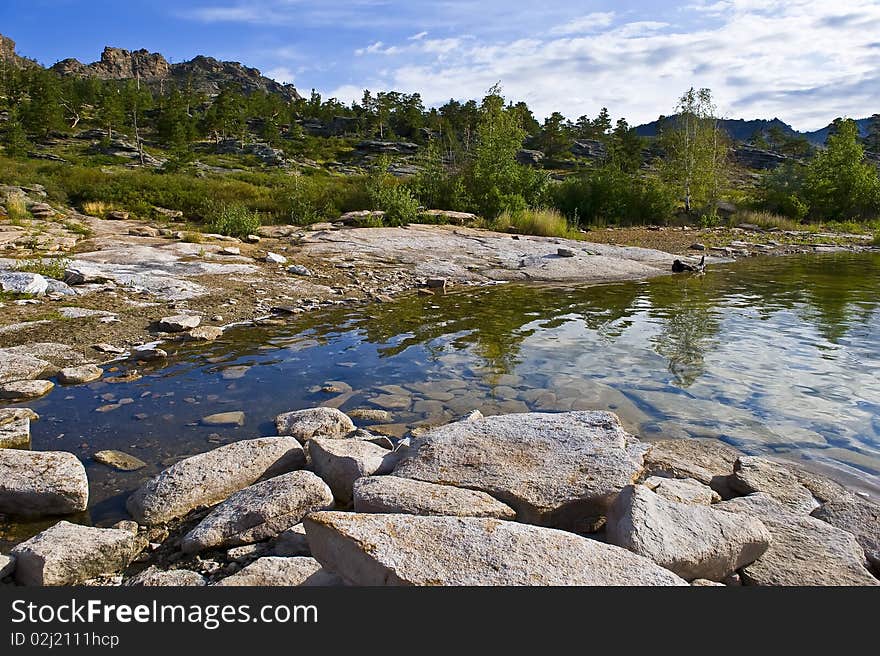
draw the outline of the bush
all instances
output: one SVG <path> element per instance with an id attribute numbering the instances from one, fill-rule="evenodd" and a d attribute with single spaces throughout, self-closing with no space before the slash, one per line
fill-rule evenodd
<path id="1" fill-rule="evenodd" d="M 7 212 L 8 220 L 14 225 L 20 224 L 20 222 L 27 218 L 30 218 L 30 214 L 27 208 L 24 197 L 17 195 L 12 195 L 7 198 L 5 206 Z"/>
<path id="2" fill-rule="evenodd" d="M 406 186 L 402 185 L 394 186 L 381 186 L 373 190 L 372 197 L 374 208 L 385 212 L 383 223 L 388 226 L 401 226 L 418 221 L 420 207 L 418 200 Z"/>
<path id="3" fill-rule="evenodd" d="M 784 216 L 797 221 L 805 220 L 809 212 L 809 206 L 803 198 L 804 192 L 804 168 L 798 164 L 787 164 L 763 176 L 758 191 L 758 207 L 768 212 Z"/>
<path id="4" fill-rule="evenodd" d="M 254 234 L 261 226 L 259 215 L 242 204 L 232 204 L 220 203 L 208 208 L 205 227 L 208 231 L 234 237 L 243 238 L 250 234 Z"/>
<path id="5" fill-rule="evenodd" d="M 578 239 L 583 237 L 569 223 L 567 219 L 558 211 L 554 209 L 527 209 L 514 213 L 505 212 L 494 221 L 491 228 L 501 231 L 511 231 L 521 234 Z"/>

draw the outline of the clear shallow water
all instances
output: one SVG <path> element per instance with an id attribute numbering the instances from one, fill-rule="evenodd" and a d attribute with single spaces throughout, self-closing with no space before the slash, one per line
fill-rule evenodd
<path id="1" fill-rule="evenodd" d="M 444 297 L 412 297 L 394 303 L 342 309 L 299 318 L 278 326 L 236 328 L 212 345 L 179 345 L 166 367 L 141 370 L 145 377 L 132 383 L 59 388 L 43 400 L 29 404 L 43 417 L 32 426 L 33 448 L 71 450 L 85 460 L 93 490 L 89 520 L 103 525 L 124 517 L 124 498 L 145 478 L 181 457 L 240 439 L 273 434 L 276 413 L 327 403 L 343 410 L 386 407 L 393 417 L 381 430 L 399 435 L 415 425 L 444 423 L 475 408 L 487 413 L 605 409 L 617 412 L 631 431 L 645 438 L 715 437 L 755 454 L 771 454 L 822 469 L 876 492 L 880 483 L 880 254 L 761 258 L 715 267 L 703 276 L 670 276 L 638 283 L 559 288 L 506 285 L 457 291 Z M 106 447 L 133 453 L 150 464 L 147 470 L 120 474 L 90 460 L 91 454 Z M 208 428 L 197 424 L 206 414 L 243 409 L 247 422 L 240 428 Z M 109 413 L 96 412 L 97 407 L 124 398 L 132 401 Z M 339 392 L 320 389 L 332 380 Z"/>

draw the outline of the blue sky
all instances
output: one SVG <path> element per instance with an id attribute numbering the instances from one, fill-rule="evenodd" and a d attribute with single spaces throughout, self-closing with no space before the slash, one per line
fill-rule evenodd
<path id="1" fill-rule="evenodd" d="M 359 98 L 364 88 L 420 92 L 428 104 L 440 104 L 450 98 L 478 98 L 498 80 L 508 98 L 527 101 L 540 118 L 557 109 L 573 119 L 607 106 L 615 117 L 623 115 L 636 124 L 672 111 L 677 97 L 690 85 L 712 87 L 721 114 L 730 118 L 779 117 L 802 129 L 820 128 L 837 116 L 863 117 L 880 112 L 880 2 L 871 0 L 686 0 L 679 2 L 649 2 L 644 0 L 548 2 L 529 0 L 445 0 L 425 2 L 414 0 L 194 0 L 3 0 L 0 6 L 0 32 L 16 40 L 19 53 L 49 64 L 68 56 L 94 62 L 105 45 L 161 52 L 172 61 L 181 61 L 199 54 L 240 61 L 306 92 L 313 88 L 346 101 Z"/>

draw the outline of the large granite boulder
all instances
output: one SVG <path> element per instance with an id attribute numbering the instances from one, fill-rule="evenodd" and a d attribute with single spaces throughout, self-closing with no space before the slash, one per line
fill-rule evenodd
<path id="1" fill-rule="evenodd" d="M 388 473 L 396 460 L 396 456 L 391 451 L 370 442 L 354 439 L 332 439 L 315 437 L 308 441 L 308 449 L 312 468 L 329 486 L 337 500 L 346 504 L 352 501 L 354 482 L 363 477 Z"/>
<path id="2" fill-rule="evenodd" d="M 88 504 L 89 488 L 86 472 L 82 463 L 74 454 L 65 452 L 40 452 L 15 449 L 0 449 L 0 512 L 15 516 L 34 517 L 71 514 L 85 510 Z"/>
<path id="3" fill-rule="evenodd" d="M 741 494 L 761 492 L 775 499 L 796 513 L 808 514 L 819 506 L 818 502 L 789 467 L 759 457 L 740 456 L 735 463 L 734 471 L 729 480 L 730 487 Z"/>
<path id="4" fill-rule="evenodd" d="M 459 422 L 435 429 L 415 439 L 393 471 L 396 476 L 483 491 L 514 508 L 520 521 L 563 528 L 580 528 L 593 524 L 597 518 L 603 516 L 619 491 L 635 481 L 642 471 L 645 445 L 624 431 L 616 415 L 606 412 L 571 412 L 556 414 L 529 413 L 495 416 Z"/>
<path id="5" fill-rule="evenodd" d="M 720 581 L 744 565 L 752 563 L 767 550 L 771 535 L 760 521 L 752 517 L 717 511 L 703 505 L 673 501 L 656 494 L 643 485 L 627 487 L 619 494 L 608 515 L 605 535 L 609 542 L 646 557 L 688 580 L 701 579 Z"/>
<path id="6" fill-rule="evenodd" d="M 146 545 L 146 540 L 131 531 L 119 529 L 107 529 L 84 526 L 62 521 L 17 546 L 11 551 L 16 560 L 15 578 L 19 584 L 43 586 L 74 585 L 99 576 L 116 573 L 127 567 Z"/>
<path id="7" fill-rule="evenodd" d="M 317 407 L 280 414 L 276 418 L 276 427 L 278 435 L 292 436 L 304 443 L 314 437 L 333 438 L 342 438 L 356 429 L 349 417 L 337 409 L 326 407 Z"/>
<path id="8" fill-rule="evenodd" d="M 718 440 L 710 439 L 671 439 L 652 443 L 650 451 L 645 455 L 645 467 L 650 474 L 677 478 L 691 478 L 717 489 L 725 489 L 727 485 L 727 477 L 733 472 L 734 464 L 741 454 L 737 450 Z"/>
<path id="9" fill-rule="evenodd" d="M 865 554 L 855 537 L 850 533 L 813 517 L 797 512 L 764 493 L 756 493 L 713 505 L 715 509 L 757 517 L 770 531 L 771 539 L 769 548 L 758 560 L 740 569 L 743 582 L 749 585 L 782 586 L 831 586 L 876 585 L 880 584 L 865 568 Z"/>
<path id="10" fill-rule="evenodd" d="M 185 553 L 194 553 L 208 548 L 234 546 L 267 540 L 302 520 L 308 513 L 332 507 L 334 501 L 330 488 L 316 475 L 307 471 L 295 471 L 257 483 L 235 493 L 219 505 L 182 539 L 181 548 Z"/>
<path id="11" fill-rule="evenodd" d="M 213 505 L 264 477 L 270 477 L 301 468 L 305 465 L 305 455 L 301 446 L 295 439 L 282 437 L 265 437 L 237 442 L 181 460 L 142 485 L 127 501 L 128 512 L 140 523 L 151 525 L 160 524 L 185 515 L 196 508 Z"/>
<path id="12" fill-rule="evenodd" d="M 482 492 L 392 476 L 375 476 L 361 478 L 354 483 L 353 494 L 355 512 L 449 516 L 490 517 L 509 520 L 515 519 L 516 514 L 513 509 Z"/>
<path id="13" fill-rule="evenodd" d="M 325 568 L 341 576 L 347 583 L 358 585 L 534 586 L 539 585 L 687 585 L 683 579 L 647 559 L 620 548 L 563 531 L 488 518 L 479 518 L 322 512 L 309 515 L 304 522 L 313 555 Z"/>
<path id="14" fill-rule="evenodd" d="M 851 498 L 827 502 L 812 512 L 812 516 L 853 534 L 865 553 L 875 572 L 880 576 L 880 506 L 867 500 L 853 495 Z"/>

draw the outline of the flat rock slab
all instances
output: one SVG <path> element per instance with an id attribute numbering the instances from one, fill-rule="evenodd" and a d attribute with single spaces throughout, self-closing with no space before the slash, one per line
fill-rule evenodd
<path id="1" fill-rule="evenodd" d="M 199 573 L 187 569 L 161 570 L 154 566 L 150 567 L 127 581 L 125 585 L 136 587 L 199 587 L 207 585 L 206 579 Z"/>
<path id="2" fill-rule="evenodd" d="M 46 380 L 25 380 L 7 383 L 0 385 L 0 399 L 7 400 L 27 400 L 39 398 L 49 393 L 55 386 L 53 382 Z"/>
<path id="3" fill-rule="evenodd" d="M 22 417 L 3 423 L 0 427 L 0 449 L 30 449 L 31 444 L 30 435 L 30 419 L 26 417 Z"/>
<path id="4" fill-rule="evenodd" d="M 354 508 L 355 512 L 446 516 L 491 517 L 499 519 L 513 520 L 517 516 L 513 509 L 482 492 L 392 476 L 363 477 L 354 483 L 353 492 Z"/>
<path id="5" fill-rule="evenodd" d="M 849 499 L 828 502 L 812 512 L 812 516 L 854 535 L 865 553 L 875 572 L 880 574 L 880 506 L 864 499 L 855 496 Z"/>
<path id="6" fill-rule="evenodd" d="M 295 471 L 257 483 L 235 493 L 219 505 L 182 539 L 181 548 L 185 553 L 193 553 L 212 547 L 224 547 L 248 544 L 269 539 L 291 526 L 298 523 L 310 512 L 331 508 L 334 501 L 330 488 L 316 475 L 307 471 Z"/>
<path id="7" fill-rule="evenodd" d="M 61 384 L 67 385 L 82 384 L 92 382 L 101 378 L 104 372 L 101 368 L 93 364 L 88 364 L 80 366 L 63 368 L 58 372 L 58 379 Z"/>
<path id="8" fill-rule="evenodd" d="M 354 482 L 362 477 L 389 472 L 395 460 L 394 454 L 386 449 L 370 442 L 359 440 L 316 438 L 309 440 L 308 445 L 311 467 L 329 486 L 338 501 L 346 504 L 352 501 Z"/>
<path id="9" fill-rule="evenodd" d="M 852 534 L 813 517 L 794 512 L 768 495 L 757 493 L 713 505 L 713 509 L 749 515 L 759 518 L 771 533 L 770 546 L 760 559 L 741 569 L 742 581 L 748 585 L 779 586 L 871 586 L 880 584 L 864 567 L 865 553 Z"/>
<path id="10" fill-rule="evenodd" d="M 737 450 L 717 440 L 711 439 L 673 439 L 651 443 L 651 449 L 645 456 L 645 467 L 650 474 L 678 478 L 692 478 L 706 485 L 721 482 L 722 486 L 726 486 L 726 478 L 733 472 L 734 464 L 741 453 Z"/>
<path id="11" fill-rule="evenodd" d="M 258 559 L 237 573 L 221 580 L 215 586 L 282 586 L 286 587 L 303 586 L 338 586 L 344 584 L 340 578 L 324 569 L 318 561 L 310 557 L 283 557 L 267 556 Z"/>
<path id="12" fill-rule="evenodd" d="M 14 449 L 0 449 L 0 513 L 26 517 L 72 514 L 86 509 L 89 495 L 88 481 L 84 466 L 74 454 L 65 452 L 39 452 Z"/>
<path id="13" fill-rule="evenodd" d="M 743 566 L 753 562 L 767 550 L 771 535 L 759 520 L 753 517 L 718 511 L 696 504 L 675 502 L 656 494 L 643 485 L 626 487 L 618 496 L 607 517 L 606 536 L 609 542 L 646 557 L 688 580 L 698 579 L 721 580 Z"/>
<path id="14" fill-rule="evenodd" d="M 24 380 L 33 380 L 41 375 L 51 366 L 50 362 L 40 358 L 6 349 L 0 349 L 0 384 Z"/>
<path id="15" fill-rule="evenodd" d="M 773 498 L 795 512 L 809 514 L 820 505 L 809 490 L 804 486 L 790 468 L 759 457 L 741 456 L 735 463 L 733 473 L 729 480 L 730 487 L 741 494 L 748 494 L 762 492 Z"/>
<path id="16" fill-rule="evenodd" d="M 39 274 L 25 272 L 7 271 L 0 271 L 0 291 L 12 293 L 34 295 L 41 295 L 45 294 L 49 286 L 49 281 L 43 276 Z"/>
<path id="17" fill-rule="evenodd" d="M 277 416 L 275 422 L 278 435 L 292 436 L 304 443 L 314 437 L 333 438 L 342 438 L 356 429 L 349 416 L 334 408 L 319 407 L 284 413 Z"/>
<path id="18" fill-rule="evenodd" d="M 236 442 L 180 461 L 145 483 L 127 501 L 128 512 L 140 523 L 154 525 L 185 515 L 195 508 L 213 505 L 264 477 L 269 477 L 302 468 L 305 464 L 305 455 L 300 444 L 293 438 L 268 437 Z"/>
<path id="19" fill-rule="evenodd" d="M 117 450 L 103 450 L 93 454 L 93 459 L 98 462 L 106 465 L 121 471 L 135 471 L 143 468 L 147 466 L 145 462 L 133 455 Z"/>
<path id="20" fill-rule="evenodd" d="M 489 518 L 429 517 L 410 515 L 321 512 L 310 515 L 304 522 L 314 558 L 353 585 L 427 585 L 480 586 L 591 585 L 688 585 L 684 580 L 647 559 L 620 548 L 562 531 Z"/>
<path id="21" fill-rule="evenodd" d="M 688 503 L 702 505 L 710 505 L 721 500 L 720 495 L 708 486 L 694 479 L 688 478 L 682 479 L 653 476 L 644 481 L 644 485 L 657 494 L 669 500 L 681 503 Z"/>
<path id="22" fill-rule="evenodd" d="M 130 531 L 117 529 L 106 529 L 84 526 L 62 521 L 14 548 L 12 554 L 16 560 L 15 578 L 18 583 L 25 585 L 47 586 L 74 585 L 98 576 L 115 573 L 126 567 L 146 545 L 145 539 Z"/>
<path id="23" fill-rule="evenodd" d="M 571 412 L 555 414 L 530 413 L 495 416 L 459 422 L 435 429 L 415 439 L 393 472 L 396 476 L 483 491 L 515 509 L 520 522 L 573 529 L 604 515 L 617 493 L 636 479 L 642 471 L 644 445 L 623 430 L 616 415 L 606 412 Z"/>

